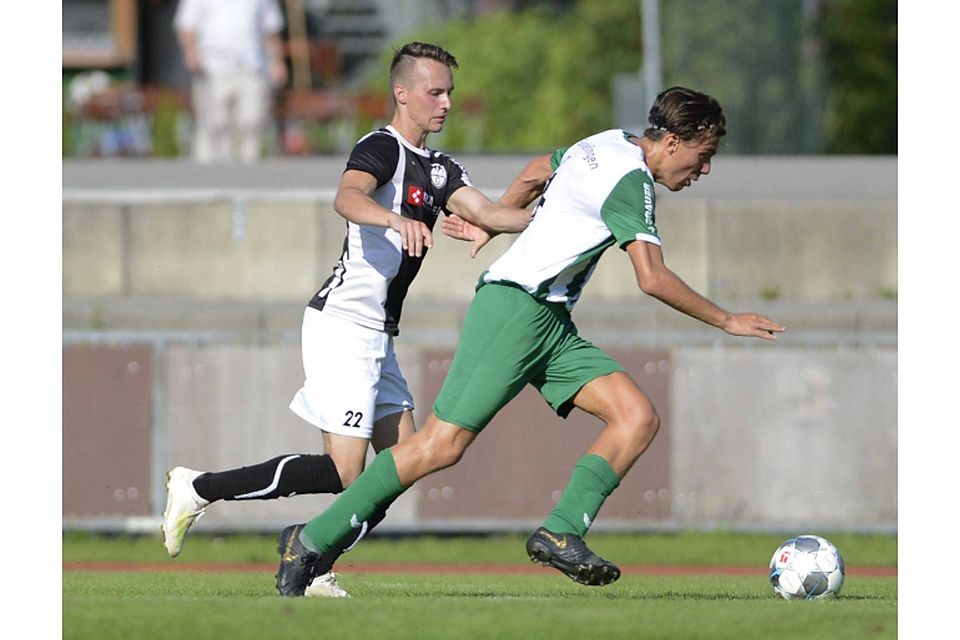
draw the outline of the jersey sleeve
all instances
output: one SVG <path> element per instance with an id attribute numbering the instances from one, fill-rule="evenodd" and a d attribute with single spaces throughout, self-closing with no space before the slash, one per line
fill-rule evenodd
<path id="1" fill-rule="evenodd" d="M 353 149 L 346 165 L 346 170 L 358 170 L 371 174 L 376 178 L 378 188 L 391 180 L 396 171 L 399 158 L 399 150 L 397 140 L 388 134 L 375 132 L 361 139 Z"/>
<path id="2" fill-rule="evenodd" d="M 627 174 L 620 180 L 607 197 L 600 210 L 602 221 L 612 232 L 618 245 L 623 249 L 631 242 L 638 240 L 645 241 L 659 246 L 661 243 L 655 220 L 655 198 L 653 182 L 643 170 L 637 169 Z"/>
<path id="3" fill-rule="evenodd" d="M 465 167 L 459 162 L 453 158 L 448 156 L 447 158 L 448 184 L 450 188 L 448 192 L 451 194 L 462 186 L 474 186 Z"/>
<path id="4" fill-rule="evenodd" d="M 563 156 L 569 147 L 563 147 L 555 150 L 552 154 L 550 160 L 552 170 L 556 171 L 560 163 Z"/>
<path id="5" fill-rule="evenodd" d="M 442 201 L 440 205 L 445 214 L 447 213 L 447 203 L 450 197 L 460 188 L 465 186 L 474 187 L 466 168 L 453 157 L 438 153 L 440 165 L 444 170 L 446 177 L 445 184 L 442 190 Z M 435 163 L 432 167 L 436 167 Z"/>

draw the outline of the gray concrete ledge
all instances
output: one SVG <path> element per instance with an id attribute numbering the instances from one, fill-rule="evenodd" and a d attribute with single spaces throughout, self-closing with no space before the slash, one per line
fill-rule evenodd
<path id="1" fill-rule="evenodd" d="M 110 339 L 120 336 L 132 336 L 152 340 L 199 342 L 299 343 L 299 332 L 305 303 L 200 302 L 191 299 L 119 298 L 63 300 L 63 325 L 66 338 L 77 341 Z M 784 346 L 895 346 L 897 342 L 897 301 L 868 300 L 818 303 L 789 301 L 738 300 L 719 303 L 734 310 L 760 312 L 784 324 L 789 330 L 778 341 Z M 685 316 L 653 299 L 633 303 L 581 303 L 574 312 L 574 319 L 583 335 L 604 346 L 628 346 L 638 344 L 665 346 L 692 344 L 750 346 L 755 342 L 732 337 Z M 426 301 L 408 305 L 404 312 L 400 341 L 407 343 L 456 344 L 468 302 Z"/>
<path id="2" fill-rule="evenodd" d="M 186 160 L 136 159 L 69 160 L 63 161 L 63 191 L 77 196 L 117 191 L 132 194 L 141 190 L 163 189 L 168 191 L 191 190 L 335 190 L 347 156 L 324 156 L 299 159 L 269 159 L 253 165 L 198 165 Z M 721 152 L 714 161 L 712 173 L 694 187 L 671 197 L 759 199 L 831 199 L 838 198 L 897 199 L 897 158 L 893 156 L 724 156 Z M 484 189 L 502 190 L 532 156 L 513 156 L 458 154 L 457 159 L 466 166 L 475 184 Z"/>

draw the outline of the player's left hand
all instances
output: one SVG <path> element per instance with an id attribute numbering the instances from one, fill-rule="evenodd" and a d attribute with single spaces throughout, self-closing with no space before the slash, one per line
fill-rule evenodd
<path id="1" fill-rule="evenodd" d="M 492 235 L 482 228 L 473 224 L 454 214 L 444 217 L 441 221 L 441 227 L 444 234 L 456 239 L 472 242 L 470 255 L 473 259 L 482 247 L 490 241 Z"/>
<path id="2" fill-rule="evenodd" d="M 722 329 L 729 334 L 737 336 L 755 337 L 768 340 L 776 340 L 776 334 L 785 331 L 785 327 L 776 322 L 757 313 L 732 313 Z"/>

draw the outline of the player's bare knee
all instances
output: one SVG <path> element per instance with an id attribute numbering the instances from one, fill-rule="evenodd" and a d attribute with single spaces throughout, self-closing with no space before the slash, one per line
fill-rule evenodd
<path id="1" fill-rule="evenodd" d="M 656 410 L 651 408 L 651 411 L 644 425 L 647 434 L 647 440 L 648 442 L 652 440 L 660 430 L 661 422 L 660 417 Z"/>
<path id="2" fill-rule="evenodd" d="M 449 445 L 444 452 L 444 468 L 457 464 L 462 458 L 464 451 L 462 448 L 454 445 Z"/>
<path id="3" fill-rule="evenodd" d="M 639 449 L 642 450 L 646 448 L 656 435 L 660 428 L 660 419 L 659 415 L 653 406 L 649 404 L 642 404 L 634 407 L 630 414 L 628 422 L 631 432 L 631 438 Z"/>
<path id="4" fill-rule="evenodd" d="M 443 422 L 432 417 L 422 429 L 416 432 L 412 438 L 399 447 L 412 450 L 414 455 L 418 460 L 420 468 L 426 473 L 431 473 L 451 466 L 457 463 L 472 440 L 472 433 L 448 423 Z"/>
<path id="5" fill-rule="evenodd" d="M 426 465 L 430 472 L 437 471 L 454 465 L 461 459 L 464 449 L 457 440 L 444 437 L 444 434 L 437 434 L 433 437 L 428 438 L 424 444 L 424 454 Z"/>
<path id="6" fill-rule="evenodd" d="M 432 471 L 440 470 L 454 465 L 461 459 L 463 451 L 452 442 L 446 441 L 432 441 L 428 456 L 429 464 Z"/>

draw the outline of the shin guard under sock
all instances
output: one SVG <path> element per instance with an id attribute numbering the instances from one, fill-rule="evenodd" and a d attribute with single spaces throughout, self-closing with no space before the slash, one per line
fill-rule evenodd
<path id="1" fill-rule="evenodd" d="M 353 529 L 345 536 L 323 553 L 318 564 L 317 574 L 321 575 L 331 570 L 339 557 L 348 551 L 354 546 L 380 523 L 385 518 L 387 507 L 382 507 L 366 520 L 359 529 Z"/>
<path id="2" fill-rule="evenodd" d="M 320 515 L 308 522 L 301 533 L 300 540 L 310 550 L 322 554 L 333 548 L 353 530 L 363 530 L 365 522 L 369 529 L 369 521 L 380 510 L 385 511 L 394 500 L 405 490 L 400 481 L 391 450 L 387 449 L 381 452 L 363 473 L 345 490 L 341 496 Z"/>
<path id="3" fill-rule="evenodd" d="M 555 533 L 569 533 L 583 538 L 608 495 L 620 484 L 620 478 L 603 457 L 592 453 L 581 458 L 576 464 L 569 483 L 555 507 L 543 524 L 544 528 Z"/>

